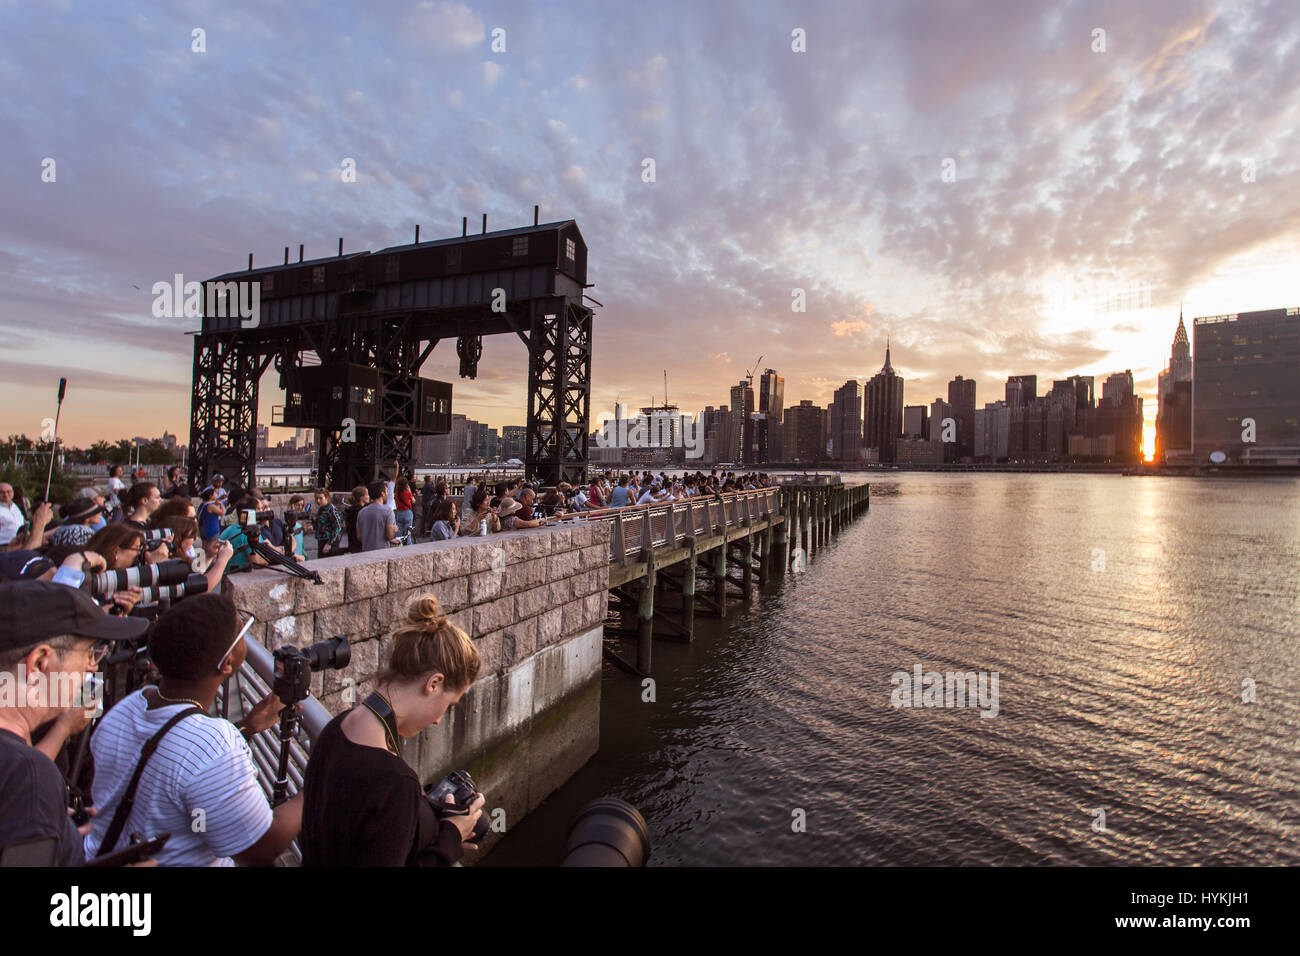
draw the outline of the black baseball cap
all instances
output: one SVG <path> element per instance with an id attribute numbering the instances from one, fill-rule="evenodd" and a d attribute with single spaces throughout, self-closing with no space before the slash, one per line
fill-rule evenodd
<path id="1" fill-rule="evenodd" d="M 79 589 L 51 582 L 31 581 L 17 581 L 0 584 L 0 651 L 31 647 L 62 635 L 72 635 L 96 640 L 117 641 L 140 637 L 149 626 L 146 619 L 106 615 L 89 595 Z"/>

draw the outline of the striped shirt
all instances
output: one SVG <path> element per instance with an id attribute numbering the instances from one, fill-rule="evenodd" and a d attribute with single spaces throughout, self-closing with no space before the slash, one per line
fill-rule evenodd
<path id="1" fill-rule="evenodd" d="M 55 530 L 50 536 L 49 543 L 58 546 L 73 546 L 80 547 L 85 545 L 95 533 L 90 527 L 83 524 L 75 524 L 71 525 L 64 525 Z"/>
<path id="2" fill-rule="evenodd" d="M 168 832 L 172 837 L 156 857 L 160 866 L 234 866 L 232 856 L 249 848 L 264 835 L 272 823 L 272 811 L 257 779 L 249 747 L 234 724 L 227 720 L 192 714 L 167 732 L 144 770 L 136 794 L 134 807 L 116 847 L 125 847 L 130 834 L 138 832 L 150 839 Z M 90 740 L 94 764 L 93 801 L 98 810 L 92 833 L 84 840 L 87 858 L 96 855 L 147 742 L 184 704 L 169 705 L 149 710 L 142 690 L 125 697 L 103 717 Z"/>

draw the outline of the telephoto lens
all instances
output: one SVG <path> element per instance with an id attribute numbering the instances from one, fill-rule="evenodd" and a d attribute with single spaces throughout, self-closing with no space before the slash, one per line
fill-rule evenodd
<path id="1" fill-rule="evenodd" d="M 191 573 L 184 582 L 174 585 L 141 588 L 141 594 L 140 603 L 146 605 L 166 601 L 175 602 L 186 596 L 192 596 L 207 592 L 208 583 L 207 579 L 203 574 Z"/>
<path id="2" fill-rule="evenodd" d="M 650 856 L 651 846 L 648 827 L 642 815 L 629 803 L 617 798 L 607 797 L 593 801 L 582 808 L 569 828 L 562 867 L 643 867 Z"/>
<path id="3" fill-rule="evenodd" d="M 193 571 L 188 561 L 181 559 L 169 559 L 156 564 L 135 566 L 125 569 L 100 572 L 92 579 L 92 592 L 96 598 L 109 597 L 117 591 L 129 588 L 164 587 L 185 584 Z"/>

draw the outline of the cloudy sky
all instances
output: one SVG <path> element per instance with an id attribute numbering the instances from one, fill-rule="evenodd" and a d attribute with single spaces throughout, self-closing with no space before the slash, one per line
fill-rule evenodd
<path id="1" fill-rule="evenodd" d="M 664 368 L 671 400 L 688 410 L 719 403 L 759 357 L 786 377 L 786 402 L 829 402 L 834 387 L 878 372 L 888 336 L 909 404 L 933 401 L 956 373 L 977 379 L 979 403 L 998 399 L 1008 373 L 1056 377 L 1133 369 L 1153 422 L 1155 376 L 1167 359 L 1181 300 L 1191 316 L 1300 305 L 1300 22 L 1294 2 L 1089 2 L 655 3 L 253 2 L 77 4 L 0 1 L 0 173 L 6 186 L 0 222 L 0 432 L 36 434 L 53 409 L 58 376 L 70 379 L 60 433 L 74 444 L 171 430 L 187 441 L 193 319 L 154 319 L 152 285 L 179 273 L 194 280 L 281 258 L 283 246 L 305 243 L 308 256 L 408 242 L 417 221 L 426 239 L 458 234 L 461 215 L 499 229 L 529 223 L 534 202 L 545 220 L 576 218 L 589 246 L 596 316 L 593 412 L 662 397 Z M 440 344 L 423 373 L 455 382 L 455 409 L 496 426 L 525 422 L 525 353 L 515 336 L 488 337 L 478 380 L 460 382 L 452 342 Z M 273 370 L 263 381 L 263 421 L 280 398 Z M 791 311 L 793 289 L 806 290 L 806 312 Z M 341 181 L 344 158 L 356 160 L 356 182 Z M 644 159 L 655 160 L 655 182 L 643 182 Z"/>

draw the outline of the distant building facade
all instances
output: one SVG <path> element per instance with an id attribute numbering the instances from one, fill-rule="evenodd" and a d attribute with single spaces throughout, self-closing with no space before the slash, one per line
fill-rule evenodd
<path id="1" fill-rule="evenodd" d="M 784 411 L 784 378 L 773 369 L 769 368 L 764 370 L 760 379 L 758 416 L 756 420 L 758 464 L 768 464 L 781 460 L 781 433 Z"/>
<path id="2" fill-rule="evenodd" d="M 785 461 L 802 463 L 817 462 L 825 460 L 826 411 L 809 400 L 802 400 L 798 405 L 787 408 L 784 415 Z"/>
<path id="3" fill-rule="evenodd" d="M 856 380 L 850 380 L 835 391 L 831 407 L 830 436 L 832 445 L 831 456 L 835 461 L 856 461 L 860 459 L 863 438 L 862 423 L 862 398 L 861 387 Z"/>
<path id="4" fill-rule="evenodd" d="M 1287 463 L 1300 460 L 1300 307 L 1196 318 L 1193 327 L 1192 426 L 1192 459 L 1199 463 L 1211 461 L 1210 455 L 1220 451 L 1227 461 L 1256 464 Z"/>
<path id="5" fill-rule="evenodd" d="M 956 422 L 956 443 L 945 447 L 945 460 L 954 461 L 974 458 L 974 421 L 976 406 L 976 382 L 958 375 L 948 384 L 948 402 L 952 409 L 952 415 Z"/>

